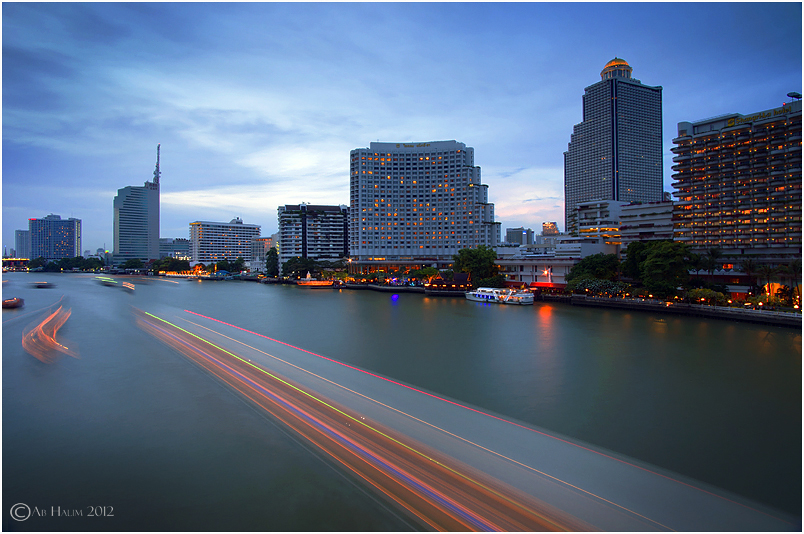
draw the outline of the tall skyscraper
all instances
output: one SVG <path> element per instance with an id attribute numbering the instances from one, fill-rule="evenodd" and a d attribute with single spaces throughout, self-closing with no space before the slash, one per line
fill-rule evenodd
<path id="1" fill-rule="evenodd" d="M 146 181 L 142 187 L 130 186 L 118 190 L 118 194 L 114 199 L 114 244 L 113 255 L 115 264 L 119 264 L 131 259 L 139 259 L 145 262 L 154 259 L 159 259 L 160 211 L 160 197 L 159 180 L 161 175 L 160 168 L 160 145 L 157 145 L 157 159 L 153 182 Z"/>
<path id="2" fill-rule="evenodd" d="M 601 73 L 601 81 L 586 88 L 583 97 L 583 122 L 575 125 L 568 148 L 564 155 L 565 208 L 565 228 L 568 233 L 577 233 L 578 228 L 575 210 L 579 202 L 598 200 L 657 202 L 663 200 L 662 105 L 662 87 L 648 86 L 631 77 L 632 68 L 623 59 L 615 58 L 606 64 Z"/>
<path id="3" fill-rule="evenodd" d="M 353 263 L 369 269 L 380 268 L 404 269 L 421 265 L 447 266 L 461 248 L 475 248 L 480 245 L 496 246 L 500 240 L 500 223 L 494 222 L 494 205 L 488 202 L 488 186 L 481 183 L 480 170 L 474 163 L 474 149 L 454 140 L 420 143 L 370 143 L 370 147 L 352 150 L 350 154 L 350 255 Z"/>
<path id="4" fill-rule="evenodd" d="M 710 248 L 720 248 L 725 256 L 738 257 L 743 253 L 766 263 L 778 263 L 801 257 L 802 245 L 802 109 L 800 100 L 771 109 L 746 115 L 730 114 L 696 122 L 680 122 L 674 149 L 673 184 L 678 201 L 674 209 L 674 238 L 700 252 Z"/>
<path id="5" fill-rule="evenodd" d="M 32 258 L 43 257 L 47 260 L 56 260 L 64 258 L 77 257 L 81 255 L 81 220 L 73 218 L 64 220 L 58 215 L 51 214 L 41 219 L 29 218 L 30 252 Z"/>

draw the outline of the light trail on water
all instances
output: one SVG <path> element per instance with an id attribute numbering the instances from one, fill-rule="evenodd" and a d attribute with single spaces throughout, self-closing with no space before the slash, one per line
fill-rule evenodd
<path id="1" fill-rule="evenodd" d="M 441 530 L 474 530 L 487 531 L 580 529 L 584 524 L 561 516 L 565 524 L 558 523 L 558 516 L 551 518 L 536 510 L 540 504 L 497 481 L 483 481 L 461 472 L 461 467 L 445 458 L 440 458 L 403 436 L 392 436 L 387 429 L 382 430 L 345 410 L 238 355 L 178 326 L 147 312 L 137 312 L 139 325 L 178 350 L 285 423 L 347 468 L 430 528 Z"/>

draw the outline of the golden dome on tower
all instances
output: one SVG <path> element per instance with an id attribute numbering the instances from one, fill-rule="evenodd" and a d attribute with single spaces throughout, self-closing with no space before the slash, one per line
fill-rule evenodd
<path id="1" fill-rule="evenodd" d="M 600 74 L 603 80 L 618 77 L 629 79 L 631 78 L 632 67 L 623 59 L 616 57 L 606 64 Z"/>

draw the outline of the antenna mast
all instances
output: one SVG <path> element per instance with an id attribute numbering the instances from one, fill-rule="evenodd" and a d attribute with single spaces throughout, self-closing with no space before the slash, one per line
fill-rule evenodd
<path id="1" fill-rule="evenodd" d="M 158 186 L 159 184 L 159 180 L 161 175 L 160 166 L 160 150 L 161 144 L 157 144 L 157 156 L 156 167 L 154 173 L 154 184 Z"/>

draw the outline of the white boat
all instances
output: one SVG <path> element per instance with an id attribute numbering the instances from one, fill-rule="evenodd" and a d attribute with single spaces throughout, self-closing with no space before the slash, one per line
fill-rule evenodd
<path id="1" fill-rule="evenodd" d="M 482 287 L 465 293 L 465 298 L 472 301 L 505 304 L 534 305 L 534 296 L 532 292 L 512 289 L 508 289 L 488 288 Z"/>

